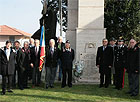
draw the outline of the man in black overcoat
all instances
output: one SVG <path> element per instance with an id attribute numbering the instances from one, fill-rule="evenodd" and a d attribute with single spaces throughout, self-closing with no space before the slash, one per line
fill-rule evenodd
<path id="1" fill-rule="evenodd" d="M 99 69 L 100 77 L 100 87 L 99 85 L 100 88 L 104 86 L 104 84 L 105 84 L 105 88 L 107 88 L 109 85 L 111 70 L 111 69 L 113 61 L 113 51 L 111 47 L 109 46 L 108 45 L 108 40 L 106 39 L 104 39 L 102 40 L 103 46 L 98 47 L 96 59 L 96 65 Z M 104 82 L 104 76 L 105 78 L 105 83 Z"/>
<path id="2" fill-rule="evenodd" d="M 56 44 L 57 49 L 58 47 L 58 53 L 60 57 L 61 55 L 62 49 L 64 49 L 65 45 L 63 42 L 63 40 L 62 36 L 59 36 L 58 38 L 58 42 Z M 62 75 L 62 66 L 60 58 L 58 59 L 57 68 L 59 68 L 59 70 L 58 81 L 61 81 Z"/>
<path id="3" fill-rule="evenodd" d="M 15 51 L 13 48 L 12 50 L 11 43 L 10 41 L 6 41 L 6 45 L 2 51 L 1 49 L 1 68 L 2 82 L 2 94 L 3 96 L 6 92 L 6 78 L 8 78 L 8 92 L 14 92 L 11 90 L 12 86 L 12 79 L 15 69 Z"/>
<path id="4" fill-rule="evenodd" d="M 70 43 L 68 39 L 65 44 L 65 48 L 63 49 L 62 50 L 61 55 L 62 69 L 63 78 L 62 79 L 62 86 L 60 87 L 64 88 L 66 85 L 66 81 L 68 75 L 68 82 L 67 80 L 68 84 L 68 87 L 72 87 L 72 68 L 74 57 L 74 50 L 70 47 Z"/>
<path id="5" fill-rule="evenodd" d="M 16 73 L 17 71 L 18 79 L 18 85 L 19 89 L 23 90 L 24 89 L 23 86 L 23 73 L 25 69 L 24 70 L 23 63 L 24 59 L 24 55 L 21 48 L 20 47 L 20 42 L 19 41 L 15 41 L 14 43 L 15 47 L 14 49 L 16 54 L 15 69 L 15 72 L 13 78 L 13 88 L 17 87 L 16 86 Z"/>
<path id="6" fill-rule="evenodd" d="M 129 91 L 127 93 L 131 95 L 132 96 L 137 96 L 139 93 L 139 74 L 140 62 L 140 58 L 139 56 L 140 52 L 139 54 L 140 49 L 139 48 L 136 44 L 136 41 L 133 39 L 131 39 L 129 43 L 129 45 L 127 51 L 126 63 L 126 67 L 128 74 L 129 87 Z"/>
<path id="7" fill-rule="evenodd" d="M 30 75 L 30 67 L 31 69 L 30 64 L 30 59 L 31 61 L 30 55 L 30 51 L 29 44 L 26 40 L 24 43 L 24 47 L 22 49 L 22 53 L 23 51 L 25 58 L 24 56 L 23 67 L 25 70 L 23 72 L 23 80 L 22 78 L 23 82 L 23 87 L 25 88 L 29 88 L 28 85 L 28 78 Z"/>

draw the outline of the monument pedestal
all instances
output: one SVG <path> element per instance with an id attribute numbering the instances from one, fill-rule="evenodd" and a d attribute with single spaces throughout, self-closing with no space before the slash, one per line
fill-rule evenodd
<path id="1" fill-rule="evenodd" d="M 74 48 L 75 52 L 75 61 L 84 61 L 84 67 L 83 74 L 79 80 L 77 81 L 82 82 L 86 82 L 99 83 L 99 70 L 96 66 L 96 56 L 97 48 L 101 45 L 103 37 L 104 38 L 105 38 L 104 19 L 104 0 L 69 0 L 68 3 L 68 30 L 66 34 L 66 39 L 69 39 L 71 43 L 71 47 Z"/>

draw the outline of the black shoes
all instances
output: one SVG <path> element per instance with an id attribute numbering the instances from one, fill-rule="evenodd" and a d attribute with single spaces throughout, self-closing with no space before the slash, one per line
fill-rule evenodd
<path id="1" fill-rule="evenodd" d="M 58 81 L 61 81 L 61 78 L 58 78 Z"/>
<path id="2" fill-rule="evenodd" d="M 129 94 L 133 93 L 129 91 L 124 94 Z"/>
<path id="3" fill-rule="evenodd" d="M 5 95 L 6 92 L 4 91 L 2 91 L 1 95 Z"/>
<path id="4" fill-rule="evenodd" d="M 136 96 L 139 94 L 132 94 L 129 96 L 133 96 L 131 97 Z"/>
<path id="5" fill-rule="evenodd" d="M 54 86 L 52 85 L 50 85 L 50 88 L 54 88 Z"/>
<path id="6" fill-rule="evenodd" d="M 50 88 L 48 87 L 50 86 L 46 85 L 46 89 Z"/>
<path id="7" fill-rule="evenodd" d="M 104 85 L 100 84 L 99 87 L 100 88 L 104 87 Z"/>
<path id="8" fill-rule="evenodd" d="M 12 93 L 14 92 L 10 89 L 6 92 Z"/>
<path id="9" fill-rule="evenodd" d="M 62 85 L 61 88 L 63 88 L 67 85 Z"/>

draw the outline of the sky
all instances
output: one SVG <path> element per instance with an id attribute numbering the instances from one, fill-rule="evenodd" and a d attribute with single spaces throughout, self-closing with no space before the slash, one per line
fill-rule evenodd
<path id="1" fill-rule="evenodd" d="M 39 24 L 39 19 L 40 19 L 42 15 L 41 16 L 42 6 L 43 8 L 41 1 L 42 0 L 0 0 L 0 25 L 5 25 L 16 28 L 17 29 L 24 31 L 28 33 L 31 33 L 32 34 L 39 29 L 40 25 Z"/>

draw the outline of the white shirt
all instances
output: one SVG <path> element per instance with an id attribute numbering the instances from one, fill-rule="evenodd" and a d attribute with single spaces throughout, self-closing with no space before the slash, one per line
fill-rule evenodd
<path id="1" fill-rule="evenodd" d="M 36 47 L 35 45 L 35 51 L 38 55 L 39 47 L 39 46 Z"/>
<path id="2" fill-rule="evenodd" d="M 7 59 L 9 62 L 10 52 L 10 48 L 8 49 L 6 49 L 6 53 Z"/>

